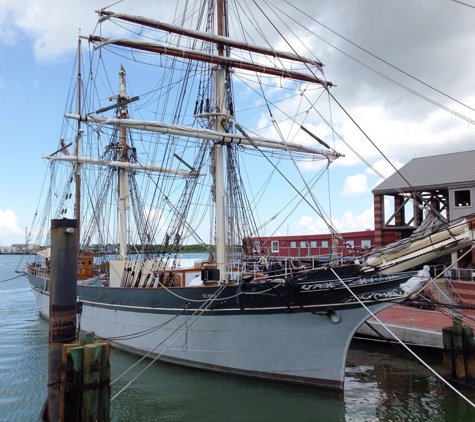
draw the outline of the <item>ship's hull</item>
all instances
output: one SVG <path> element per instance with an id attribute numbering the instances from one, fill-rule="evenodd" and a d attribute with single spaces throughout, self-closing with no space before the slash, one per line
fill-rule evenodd
<path id="1" fill-rule="evenodd" d="M 96 336 L 106 339 L 118 348 L 164 361 L 196 368 L 260 378 L 338 389 L 343 388 L 346 357 L 350 342 L 356 330 L 371 314 L 354 299 L 345 287 L 310 283 L 292 287 L 294 294 L 284 288 L 274 287 L 277 294 L 264 283 L 251 285 L 205 286 L 169 289 L 115 288 L 78 285 L 78 292 L 81 330 L 95 332 Z M 374 314 L 404 298 L 398 285 L 410 276 L 391 275 L 374 282 L 365 282 L 353 289 Z M 49 317 L 49 280 L 27 274 L 42 316 Z"/>

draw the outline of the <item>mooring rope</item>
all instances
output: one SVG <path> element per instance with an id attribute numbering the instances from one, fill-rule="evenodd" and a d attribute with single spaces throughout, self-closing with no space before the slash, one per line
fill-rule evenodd
<path id="1" fill-rule="evenodd" d="M 48 305 L 38 306 L 36 306 L 32 308 L 26 308 L 8 309 L 0 309 L 0 313 L 2 312 L 6 313 L 13 312 L 20 312 L 36 310 L 49 307 L 49 303 Z"/>
<path id="2" fill-rule="evenodd" d="M 19 275 L 8 279 L 2 280 L 0 282 L 1 283 L 9 281 L 16 279 L 20 277 L 23 277 L 25 274 L 24 273 Z"/>

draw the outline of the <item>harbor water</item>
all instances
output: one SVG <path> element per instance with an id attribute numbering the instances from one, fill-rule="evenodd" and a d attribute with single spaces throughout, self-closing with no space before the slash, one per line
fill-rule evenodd
<path id="1" fill-rule="evenodd" d="M 139 362 L 139 357 L 111 350 L 111 370 L 112 386 L 111 421 L 148 421 L 257 421 L 325 421 L 475 421 L 475 408 L 445 385 L 435 375 L 400 348 L 354 339 L 348 356 L 344 392 L 340 392 L 269 382 L 192 370 L 146 360 Z M 15 273 L 22 256 L 14 255 L 0 255 L 0 421 L 17 422 L 37 421 L 47 393 L 46 383 L 48 342 L 48 322 L 40 316 L 26 277 Z M 416 351 L 438 373 L 442 372 L 442 354 Z M 475 403 L 475 389 L 468 386 L 456 387 L 470 401 Z M 134 382 L 130 383 L 142 370 L 143 372 Z"/>

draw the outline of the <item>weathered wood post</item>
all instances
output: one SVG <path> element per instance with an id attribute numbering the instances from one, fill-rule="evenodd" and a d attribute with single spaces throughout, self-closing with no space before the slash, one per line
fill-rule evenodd
<path id="1" fill-rule="evenodd" d="M 110 351 L 110 346 L 108 342 L 102 341 L 101 344 L 102 344 L 101 361 L 101 376 L 100 374 L 101 383 L 99 403 L 99 421 L 106 422 L 110 421 L 110 397 L 111 393 L 110 378 L 110 367 L 109 363 Z"/>
<path id="2" fill-rule="evenodd" d="M 453 319 L 452 334 L 453 342 L 453 346 L 455 365 L 455 373 L 457 380 L 462 381 L 466 381 L 466 373 L 463 342 L 462 327 L 463 322 L 461 316 L 454 316 Z"/>
<path id="3" fill-rule="evenodd" d="M 51 220 L 51 236 L 50 289 L 49 322 L 48 380 L 47 416 L 49 421 L 59 421 L 60 385 L 60 371 L 62 359 L 62 345 L 75 341 L 76 331 L 77 270 L 78 228 L 77 220 L 65 219 Z"/>
<path id="4" fill-rule="evenodd" d="M 84 347 L 84 376 L 83 380 L 85 388 L 83 394 L 83 412 L 85 421 L 99 421 L 99 407 L 100 389 L 99 389 L 101 370 L 101 363 L 102 345 L 98 343 L 86 344 Z"/>
<path id="5" fill-rule="evenodd" d="M 74 389 L 70 386 L 77 382 L 73 364 L 68 363 L 69 349 L 78 346 L 74 343 L 72 344 L 63 344 L 62 351 L 62 368 L 60 372 L 60 386 L 59 409 L 59 421 L 61 422 L 70 420 L 75 422 L 76 418 L 74 413 L 67 413 L 66 403 L 71 402 L 75 400 L 74 395 L 75 394 Z"/>
<path id="6" fill-rule="evenodd" d="M 462 331 L 462 326 L 454 324 L 452 333 L 453 337 L 453 349 L 455 356 L 455 373 L 457 380 L 466 381 L 466 373 L 465 368 L 463 344 Z"/>
<path id="7" fill-rule="evenodd" d="M 453 351 L 452 332 L 452 326 L 448 327 L 443 327 L 442 331 L 443 345 L 443 367 L 445 375 L 451 378 L 455 378 L 455 364 Z"/>
<path id="8" fill-rule="evenodd" d="M 473 330 L 472 326 L 463 326 L 463 339 L 465 358 L 465 366 L 466 372 L 467 382 L 473 385 L 475 384 L 475 342 Z"/>
<path id="9" fill-rule="evenodd" d="M 65 345 L 63 348 L 63 368 L 68 368 L 68 375 L 67 380 L 72 387 L 69 389 L 65 388 L 66 392 L 64 400 L 61 404 L 60 422 L 77 421 L 83 421 L 82 397 L 83 371 L 84 351 L 84 347 L 75 345 Z M 67 373 L 63 369 L 62 374 Z"/>

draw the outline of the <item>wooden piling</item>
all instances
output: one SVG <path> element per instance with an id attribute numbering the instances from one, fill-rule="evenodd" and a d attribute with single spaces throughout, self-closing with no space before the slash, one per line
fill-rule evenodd
<path id="1" fill-rule="evenodd" d="M 455 367 L 453 351 L 452 334 L 452 327 L 443 327 L 442 331 L 443 347 L 443 366 L 444 374 L 452 378 L 455 377 Z"/>
<path id="2" fill-rule="evenodd" d="M 67 362 L 72 371 L 72 386 L 68 401 L 64 402 L 65 412 L 65 419 L 59 422 L 78 421 L 83 421 L 83 402 L 82 393 L 83 377 L 84 347 L 76 345 L 67 349 Z"/>
<path id="3" fill-rule="evenodd" d="M 463 337 L 465 366 L 466 372 L 467 382 L 475 386 L 475 342 L 473 330 L 472 326 L 463 326 Z"/>
<path id="4" fill-rule="evenodd" d="M 62 362 L 60 374 L 60 389 L 59 412 L 59 421 L 75 420 L 70 414 L 66 414 L 66 403 L 74 402 L 75 398 L 75 390 L 74 385 L 75 377 L 74 371 L 72 367 L 68 361 L 68 352 L 69 348 L 76 347 L 76 344 L 63 344 L 62 351 Z"/>
<path id="5" fill-rule="evenodd" d="M 100 340 L 96 342 L 93 331 L 88 333 L 81 333 L 78 343 L 63 345 L 62 362 L 60 377 L 61 382 L 60 391 L 60 422 L 78 421 L 79 422 L 85 421 L 110 422 L 110 368 L 109 364 L 110 348 L 109 343 Z"/>
<path id="6" fill-rule="evenodd" d="M 83 409 L 84 421 L 98 421 L 99 403 L 99 387 L 101 371 L 101 363 L 102 345 L 97 343 L 95 344 L 86 344 L 84 347 L 84 369 L 83 388 L 84 388 L 83 395 Z"/>
<path id="7" fill-rule="evenodd" d="M 83 332 L 79 334 L 79 343 L 80 345 L 93 344 L 95 340 L 95 333 L 93 332 Z"/>
<path id="8" fill-rule="evenodd" d="M 75 340 L 76 328 L 77 267 L 78 224 L 76 220 L 62 219 L 51 221 L 51 248 L 50 277 L 49 334 L 48 363 L 48 388 L 47 411 L 48 420 L 53 421 L 59 420 L 60 408 L 60 370 L 62 363 L 62 346 Z"/>
<path id="9" fill-rule="evenodd" d="M 457 380 L 462 381 L 466 381 L 466 376 L 464 356 L 462 329 L 462 325 L 454 323 L 452 328 L 453 344 L 454 357 L 455 365 L 455 373 Z"/>
<path id="10" fill-rule="evenodd" d="M 76 338 L 77 265 L 77 245 L 78 233 L 76 220 L 61 219 L 51 221 L 50 308 L 48 368 L 48 396 L 44 412 L 42 416 L 43 420 L 64 422 L 75 421 L 94 421 L 109 422 L 110 394 L 109 343 L 104 342 L 94 342 L 94 332 L 81 333 L 78 343 L 72 343 Z"/>
<path id="11" fill-rule="evenodd" d="M 110 421 L 110 399 L 111 395 L 110 376 L 110 366 L 109 362 L 110 354 L 110 346 L 108 342 L 102 341 L 97 341 L 102 344 L 101 357 L 101 373 L 100 377 L 101 381 L 101 386 L 99 392 L 99 421 Z"/>

